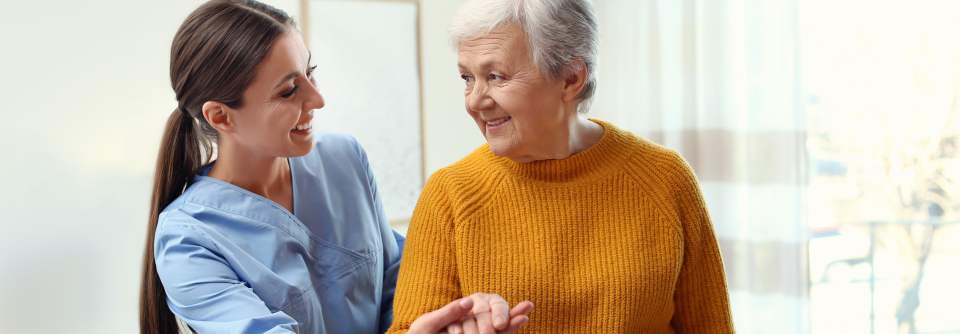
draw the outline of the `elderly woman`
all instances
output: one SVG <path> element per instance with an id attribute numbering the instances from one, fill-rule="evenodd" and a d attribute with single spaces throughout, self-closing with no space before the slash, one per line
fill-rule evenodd
<path id="1" fill-rule="evenodd" d="M 459 72 L 465 83 L 465 107 L 488 142 L 460 161 L 433 174 L 424 188 L 412 220 L 396 292 L 395 321 L 389 333 L 403 333 L 417 317 L 473 292 L 497 293 L 510 303 L 528 300 L 537 305 L 522 333 L 729 333 L 734 331 L 723 267 L 716 237 L 694 173 L 679 154 L 603 121 L 582 118 L 596 89 L 596 71 L 599 39 L 596 19 L 590 0 L 468 0 L 463 3 L 450 29 L 451 40 L 458 51 Z"/>

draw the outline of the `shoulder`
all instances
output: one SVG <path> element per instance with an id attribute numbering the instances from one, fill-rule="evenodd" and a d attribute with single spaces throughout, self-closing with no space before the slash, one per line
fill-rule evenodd
<path id="1" fill-rule="evenodd" d="M 205 237 L 220 241 L 237 231 L 242 231 L 252 226 L 277 226 L 289 218 L 286 213 L 277 209 L 277 205 L 264 198 L 252 194 L 234 185 L 207 177 L 203 177 L 198 179 L 159 214 L 156 235 L 169 233 L 175 236 L 183 233 L 182 229 L 189 229 Z"/>
<path id="2" fill-rule="evenodd" d="M 671 168 L 684 168 L 686 163 L 679 153 L 671 149 L 635 134 L 612 123 L 591 118 L 590 120 L 602 125 L 605 130 L 605 136 L 611 136 L 616 147 L 616 150 L 629 157 L 628 160 L 635 162 L 643 161 Z"/>
<path id="3" fill-rule="evenodd" d="M 646 191 L 670 197 L 683 196 L 689 196 L 693 192 L 699 193 L 698 181 L 692 168 L 679 152 L 617 127 L 610 123 L 599 121 L 611 134 L 617 137 L 618 150 L 626 155 L 624 173 L 638 182 Z"/>
<path id="4" fill-rule="evenodd" d="M 224 191 L 231 191 L 222 187 L 218 187 L 202 180 L 198 180 L 189 187 L 159 214 L 157 228 L 157 235 L 168 233 L 178 234 L 177 230 L 184 229 L 188 229 L 199 232 L 205 228 L 206 224 L 195 216 L 199 207 L 210 207 L 209 203 L 199 202 L 198 200 L 221 198 L 226 197 Z"/>
<path id="5" fill-rule="evenodd" d="M 165 227 L 180 226 L 185 226 L 199 224 L 203 224 L 190 215 L 186 207 L 192 204 L 191 199 L 208 196 L 210 189 L 206 189 L 204 182 L 198 180 L 192 184 L 179 196 L 164 208 L 159 215 L 157 228 L 159 234 Z"/>
<path id="6" fill-rule="evenodd" d="M 354 146 L 358 145 L 356 139 L 351 135 L 344 133 L 320 131 L 314 133 L 317 144 L 322 144 L 327 145 L 338 146 L 342 145 L 349 146 Z"/>
<path id="7" fill-rule="evenodd" d="M 217 250 L 218 248 L 214 240 L 210 234 L 215 232 L 209 228 L 201 221 L 186 212 L 185 208 L 173 206 L 178 202 L 183 202 L 182 196 L 160 214 L 156 231 L 154 237 L 154 247 L 155 257 L 159 259 L 167 257 L 171 254 L 181 252 L 188 247 L 197 246 L 210 250 Z"/>
<path id="8" fill-rule="evenodd" d="M 478 203 L 477 199 L 491 194 L 502 177 L 496 164 L 495 157 L 490 150 L 488 144 L 483 144 L 471 153 L 458 161 L 435 172 L 429 177 L 421 193 L 421 201 L 443 201 L 451 204 L 464 205 L 470 203 Z"/>
<path id="9" fill-rule="evenodd" d="M 311 154 L 316 154 L 322 156 L 349 156 L 358 158 L 365 157 L 365 152 L 362 147 L 354 137 L 348 134 L 333 132 L 315 132 L 316 146 Z"/>
<path id="10" fill-rule="evenodd" d="M 427 183 L 452 189 L 468 187 L 466 188 L 482 187 L 488 183 L 493 182 L 497 177 L 496 156 L 493 155 L 489 148 L 488 144 L 483 144 L 465 157 L 450 165 L 434 172 L 429 178 Z"/>
<path id="11" fill-rule="evenodd" d="M 679 152 L 643 138 L 637 137 L 638 140 L 633 149 L 634 153 L 627 161 L 633 168 L 631 170 L 636 171 L 635 176 L 642 176 L 654 180 L 671 184 L 677 182 L 688 182 L 691 177 L 695 178 L 693 170 Z"/>
<path id="12" fill-rule="evenodd" d="M 647 182 L 672 184 L 679 181 L 686 182 L 691 177 L 695 178 L 693 170 L 679 152 L 632 133 L 607 122 L 601 122 L 609 133 L 616 137 L 617 150 L 626 156 L 626 173 Z"/>
<path id="13" fill-rule="evenodd" d="M 316 170 L 317 173 L 335 175 L 342 177 L 349 175 L 362 174 L 369 174 L 370 167 L 367 155 L 364 149 L 354 137 L 348 134 L 332 132 L 315 132 L 316 144 L 315 149 L 305 156 L 295 159 L 305 170 L 314 170 L 321 167 L 323 172 Z"/>

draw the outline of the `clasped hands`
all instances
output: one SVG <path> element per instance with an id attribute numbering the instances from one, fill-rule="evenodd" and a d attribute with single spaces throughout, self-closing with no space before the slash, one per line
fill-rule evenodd
<path id="1" fill-rule="evenodd" d="M 408 334 L 509 334 L 515 332 L 529 321 L 527 315 L 533 308 L 533 304 L 528 301 L 521 302 L 511 309 L 508 304 L 501 296 L 494 294 L 476 293 L 468 297 L 456 300 L 439 309 L 422 315 L 411 324 Z"/>

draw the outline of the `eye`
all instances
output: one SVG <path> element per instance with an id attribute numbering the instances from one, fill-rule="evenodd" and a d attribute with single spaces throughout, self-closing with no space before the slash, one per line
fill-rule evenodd
<path id="1" fill-rule="evenodd" d="M 495 74 L 490 74 L 489 76 L 490 80 L 496 80 L 503 79 L 503 77 L 499 75 Z"/>
<path id="2" fill-rule="evenodd" d="M 461 77 L 464 81 L 468 82 L 468 83 L 473 81 L 473 78 L 471 76 L 465 75 L 461 75 Z"/>
<path id="3" fill-rule="evenodd" d="M 283 98 L 288 98 L 294 95 L 297 90 L 299 86 L 294 86 L 291 90 L 285 93 L 280 95 Z"/>
<path id="4" fill-rule="evenodd" d="M 308 77 L 312 77 L 312 75 L 315 70 L 318 66 L 319 65 L 314 65 L 307 70 L 307 75 Z"/>

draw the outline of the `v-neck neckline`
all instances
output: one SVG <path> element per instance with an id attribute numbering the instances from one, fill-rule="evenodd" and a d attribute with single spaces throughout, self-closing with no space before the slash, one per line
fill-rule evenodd
<path id="1" fill-rule="evenodd" d="M 233 184 L 211 177 L 207 176 L 213 164 L 203 170 L 202 174 L 195 176 L 201 180 L 207 181 L 222 185 L 263 201 L 279 209 L 283 212 L 297 221 L 300 222 L 299 218 L 295 214 L 297 210 L 297 198 L 298 200 L 297 191 L 298 189 L 296 179 L 296 175 L 291 160 L 294 158 L 286 158 L 290 172 L 291 192 L 291 204 L 293 211 L 288 210 L 283 206 L 276 202 L 265 197 Z"/>

